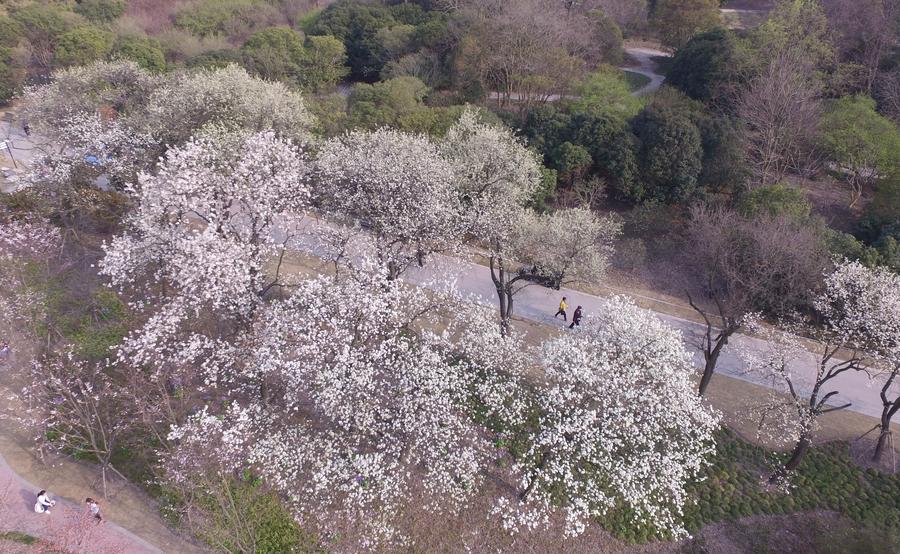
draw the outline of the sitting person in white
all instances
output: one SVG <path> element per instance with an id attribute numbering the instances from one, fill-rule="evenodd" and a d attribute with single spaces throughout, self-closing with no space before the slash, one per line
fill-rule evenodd
<path id="1" fill-rule="evenodd" d="M 34 510 L 37 513 L 50 513 L 50 508 L 54 506 L 56 502 L 50 499 L 49 496 L 45 490 L 41 490 L 38 494 L 37 498 L 37 502 L 35 503 Z"/>

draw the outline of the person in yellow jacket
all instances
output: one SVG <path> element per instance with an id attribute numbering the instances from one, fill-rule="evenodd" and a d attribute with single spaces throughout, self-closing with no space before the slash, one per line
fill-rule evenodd
<path id="1" fill-rule="evenodd" d="M 566 297 L 563 297 L 559 304 L 559 308 L 558 312 L 554 315 L 554 319 L 561 315 L 563 316 L 564 321 L 567 321 L 567 315 L 566 311 L 568 306 L 566 301 Z"/>

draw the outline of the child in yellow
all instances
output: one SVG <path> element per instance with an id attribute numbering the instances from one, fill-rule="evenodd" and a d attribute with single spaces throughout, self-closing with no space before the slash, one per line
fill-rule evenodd
<path id="1" fill-rule="evenodd" d="M 563 297 L 559 304 L 559 308 L 558 312 L 554 315 L 554 319 L 560 315 L 564 316 L 563 317 L 564 321 L 567 321 L 567 316 L 566 311 L 568 306 L 566 301 L 566 297 Z"/>

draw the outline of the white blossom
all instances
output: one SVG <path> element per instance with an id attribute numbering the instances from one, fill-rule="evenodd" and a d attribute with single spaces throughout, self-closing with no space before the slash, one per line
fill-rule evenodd
<path id="1" fill-rule="evenodd" d="M 582 532 L 590 517 L 602 515 L 614 508 L 630 508 L 637 523 L 651 524 L 658 529 L 683 536 L 681 517 L 687 498 L 685 486 L 697 476 L 714 450 L 713 433 L 718 424 L 718 416 L 702 404 L 692 385 L 693 366 L 679 333 L 665 325 L 650 313 L 619 297 L 607 301 L 598 315 L 589 317 L 578 332 L 545 342 L 542 355 L 547 380 L 536 392 L 540 421 L 531 438 L 530 450 L 514 462 L 513 468 L 520 476 L 518 501 L 503 498 L 495 507 L 509 529 L 532 528 L 545 525 L 552 506 L 558 503 L 566 514 L 566 533 L 572 535 Z"/>
<path id="2" fill-rule="evenodd" d="M 317 162 L 319 180 L 317 190 L 322 206 L 329 212 L 346 219 L 360 222 L 375 239 L 376 253 L 388 267 L 393 279 L 413 263 L 423 264 L 428 255 L 435 252 L 451 252 L 460 249 L 465 228 L 453 181 L 454 171 L 450 163 L 442 157 L 439 148 L 427 137 L 386 129 L 371 132 L 355 131 L 327 142 L 318 153 Z"/>

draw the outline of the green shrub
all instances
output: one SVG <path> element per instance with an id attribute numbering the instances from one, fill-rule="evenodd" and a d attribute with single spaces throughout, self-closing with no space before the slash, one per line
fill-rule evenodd
<path id="1" fill-rule="evenodd" d="M 19 41 L 25 34 L 25 29 L 18 21 L 7 16 L 0 15 L 0 47 L 15 47 Z"/>
<path id="2" fill-rule="evenodd" d="M 74 11 L 79 14 L 92 21 L 99 22 L 109 22 L 114 20 L 124 14 L 127 6 L 125 0 L 80 0 L 75 6 Z"/>
<path id="3" fill-rule="evenodd" d="M 56 52 L 56 63 L 61 66 L 86 65 L 92 62 L 106 58 L 112 51 L 114 40 L 114 34 L 95 27 L 86 26 L 61 34 Z"/>
<path id="4" fill-rule="evenodd" d="M 166 63 L 165 56 L 157 41 L 147 38 L 129 36 L 118 39 L 112 51 L 112 57 L 133 61 L 146 70 L 156 72 L 162 72 L 166 70 Z"/>
<path id="5" fill-rule="evenodd" d="M 775 217 L 784 215 L 799 221 L 807 221 L 811 213 L 811 205 L 802 190 L 787 184 L 780 183 L 771 185 L 758 187 L 742 195 L 738 203 L 738 210 L 747 217 L 752 217 L 762 214 Z"/>
<path id="6" fill-rule="evenodd" d="M 187 5 L 175 14 L 175 26 L 199 37 L 205 37 L 217 34 L 228 34 L 234 28 L 236 23 L 250 23 L 256 11 L 268 7 L 265 3 L 258 0 L 203 0 L 199 3 Z"/>

